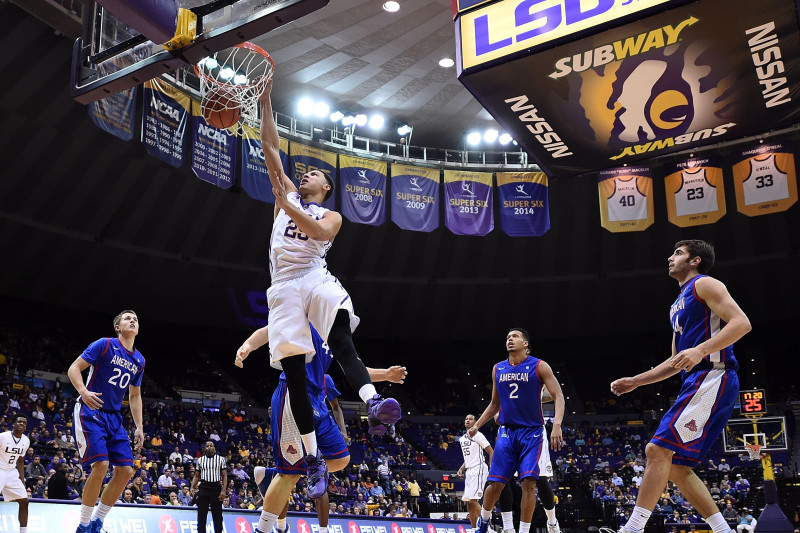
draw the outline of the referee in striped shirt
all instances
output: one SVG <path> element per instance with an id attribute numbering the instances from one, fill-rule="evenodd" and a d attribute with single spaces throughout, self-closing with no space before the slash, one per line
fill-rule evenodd
<path id="1" fill-rule="evenodd" d="M 227 468 L 225 458 L 216 455 L 216 449 L 213 441 L 206 441 L 204 448 L 204 455 L 197 460 L 197 469 L 191 485 L 192 494 L 196 493 L 196 502 L 198 509 L 197 533 L 206 533 L 206 523 L 209 506 L 211 510 L 215 533 L 222 533 L 223 529 L 222 503 L 226 495 L 227 479 Z"/>

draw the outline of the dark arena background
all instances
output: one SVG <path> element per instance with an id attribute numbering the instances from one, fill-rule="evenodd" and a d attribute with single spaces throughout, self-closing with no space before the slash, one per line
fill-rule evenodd
<path id="1" fill-rule="evenodd" d="M 484 236 L 455 235 L 443 224 L 429 233 L 403 230 L 389 220 L 378 226 L 345 222 L 326 261 L 349 292 L 361 321 L 353 339 L 367 367 L 407 366 L 406 384 L 377 386 L 402 402 L 403 418 L 390 437 L 367 438 L 363 406 L 335 364 L 331 373 L 341 392 L 350 432 L 352 465 L 331 482 L 332 528 L 358 533 L 461 533 L 470 527 L 461 494 L 465 482 L 454 475 L 463 460 L 458 442 L 466 413 L 480 415 L 490 399 L 492 365 L 505 358 L 505 336 L 512 325 L 531 333 L 533 354 L 551 363 L 566 395 L 565 449 L 552 454 L 558 517 L 563 531 L 586 531 L 594 527 L 619 528 L 636 492 L 632 479 L 661 413 L 671 405 L 680 385 L 677 377 L 616 399 L 609 391 L 610 381 L 654 367 L 670 354 L 669 308 L 679 287 L 667 274 L 667 260 L 678 240 L 698 237 L 714 244 L 718 256 L 711 275 L 723 281 L 754 326 L 736 346 L 742 389 L 765 389 L 769 416 L 786 416 L 787 449 L 773 453 L 780 507 L 796 528 L 800 523 L 800 463 L 795 420 L 799 408 L 796 328 L 800 319 L 800 209 L 797 205 L 759 217 L 739 213 L 729 165 L 747 145 L 778 140 L 796 154 L 800 136 L 792 113 L 771 138 L 770 126 L 697 148 L 724 161 L 726 215 L 713 224 L 679 227 L 667 221 L 664 153 L 636 163 L 653 166 L 654 222 L 644 231 L 613 232 L 601 227 L 597 185 L 599 165 L 548 181 L 550 229 L 540 237 L 510 237 L 498 227 Z M 148 360 L 144 380 L 146 443 L 133 485 L 131 504 L 113 508 L 107 531 L 158 531 L 159 516 L 186 532 L 197 525 L 192 502 L 182 508 L 137 507 L 151 491 L 165 502 L 181 489 L 158 484 L 166 464 L 179 485 L 193 472 L 192 459 L 213 431 L 220 436 L 219 451 L 251 477 L 255 466 L 272 464 L 267 407 L 280 373 L 269 367 L 267 348 L 255 352 L 240 370 L 233 365 L 235 351 L 253 330 L 265 324 L 272 206 L 250 198 L 238 183 L 224 191 L 196 178 L 188 164 L 176 169 L 148 155 L 138 138 L 125 142 L 96 127 L 85 107 L 71 98 L 69 83 L 74 35 L 47 23 L 51 0 L 0 2 L 0 125 L 2 165 L 0 184 L 0 359 L 2 382 L 0 432 L 11 429 L 13 411 L 30 415 L 27 433 L 46 473 L 25 475 L 32 503 L 29 531 L 69 531 L 76 523 L 82 472 L 67 434 L 76 393 L 65 375 L 70 363 L 96 338 L 112 335 L 111 319 L 122 309 L 134 309 L 142 322 L 136 345 Z M 749 508 L 755 517 L 765 505 L 762 468 L 743 454 L 725 454 L 721 440 L 708 456 L 716 466 L 723 460 L 733 469 L 699 468 L 720 503 Z M 252 531 L 261 499 L 252 481 L 233 477 L 226 509 L 226 531 Z M 709 529 L 692 508 L 671 489 L 672 498 L 649 526 L 655 531 Z M 63 456 L 69 463 L 71 503 L 46 501 L 49 473 Z M 301 484 L 293 495 L 290 521 L 299 533 L 317 531 L 316 514 L 304 498 Z M 456 140 L 416 131 L 417 142 L 443 149 L 465 150 L 457 138 L 469 125 L 455 122 Z M 0 531 L 16 531 L 16 504 L 0 505 Z M 360 492 L 385 519 L 353 515 Z M 406 513 L 412 476 L 422 488 L 418 507 Z M 466 69 L 464 84 L 482 104 L 486 100 L 469 81 L 488 76 Z M 443 9 L 450 33 L 454 22 L 447 4 L 419 2 L 423 9 Z M 386 458 L 393 475 L 378 482 L 377 465 Z M 545 513 L 537 506 L 533 528 L 545 531 Z M 738 473 L 750 480 L 750 490 L 733 488 Z M 485 164 L 483 172 L 505 172 L 503 165 Z M 290 108 L 288 93 L 276 93 L 275 100 Z M 483 429 L 492 443 L 497 427 L 490 423 Z M 368 493 L 372 481 L 382 488 L 383 496 Z M 181 459 L 169 458 L 177 446 Z"/>

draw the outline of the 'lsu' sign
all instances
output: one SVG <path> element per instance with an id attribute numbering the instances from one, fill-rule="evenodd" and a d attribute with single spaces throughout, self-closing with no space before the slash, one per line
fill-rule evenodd
<path id="1" fill-rule="evenodd" d="M 462 15 L 458 21 L 461 68 L 466 69 L 585 30 L 670 1 L 666 0 L 504 0 Z"/>

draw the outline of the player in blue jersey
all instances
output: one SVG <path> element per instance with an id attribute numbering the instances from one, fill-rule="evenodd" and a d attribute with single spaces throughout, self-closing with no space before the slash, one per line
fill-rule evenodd
<path id="1" fill-rule="evenodd" d="M 680 372 L 682 385 L 675 403 L 664 416 L 650 443 L 646 447 L 647 464 L 634 511 L 621 531 L 636 532 L 643 530 L 669 479 L 680 488 L 685 498 L 705 519 L 714 533 L 727 533 L 730 529 L 704 483 L 692 472 L 692 467 L 697 466 L 721 433 L 731 414 L 738 394 L 739 384 L 736 372 L 738 368 L 732 345 L 752 329 L 749 320 L 720 281 L 705 275 L 714 264 L 715 252 L 710 244 L 700 240 L 685 240 L 676 243 L 674 253 L 669 259 L 669 275 L 680 283 L 680 293 L 670 310 L 670 320 L 673 331 L 672 355 L 656 367 L 639 375 L 619 379 L 611 383 L 611 391 L 618 396 L 642 386 L 664 380 Z"/>
<path id="2" fill-rule="evenodd" d="M 286 376 L 282 372 L 271 402 L 271 437 L 275 462 L 275 469 L 256 468 L 254 476 L 264 499 L 264 510 L 276 516 L 270 523 L 261 524 L 257 531 L 268 532 L 275 524 L 277 533 L 288 533 L 285 521 L 286 505 L 292 489 L 301 475 L 306 473 L 302 444 L 298 428 L 293 416 Z M 342 409 L 337 410 L 339 393 L 327 371 L 334 358 L 330 349 L 313 326 L 309 324 L 315 355 L 306 365 L 307 392 L 312 408 L 317 445 L 328 467 L 328 472 L 336 472 L 345 468 L 350 460 Z M 269 326 L 265 326 L 252 334 L 237 351 L 234 365 L 241 367 L 250 353 L 269 342 Z M 372 382 L 387 381 L 402 384 L 408 372 L 405 367 L 393 366 L 387 369 L 366 368 Z M 328 494 L 324 492 L 315 502 L 320 523 L 320 533 L 327 533 L 326 529 L 329 510 Z M 332 404 L 333 414 L 329 413 L 326 401 Z"/>
<path id="3" fill-rule="evenodd" d="M 145 359 L 134 347 L 134 341 L 139 331 L 139 322 L 135 311 L 125 310 L 115 317 L 113 323 L 117 338 L 102 338 L 92 343 L 69 367 L 68 377 L 80 396 L 75 405 L 73 416 L 75 439 L 82 464 L 91 466 L 91 472 L 86 481 L 83 493 L 80 520 L 76 533 L 99 533 L 107 513 L 119 498 L 133 474 L 133 458 L 129 436 L 123 424 L 122 403 L 126 390 L 129 397 L 129 404 L 135 425 L 134 446 L 137 451 L 144 441 L 141 388 Z M 102 494 L 99 505 L 94 508 L 110 464 L 113 468 L 113 475 Z M 82 371 L 90 369 L 85 385 L 82 379 Z"/>
<path id="4" fill-rule="evenodd" d="M 495 365 L 492 373 L 493 387 L 491 401 L 477 422 L 466 433 L 471 439 L 482 426 L 499 413 L 498 421 L 500 425 L 488 478 L 490 482 L 484 493 L 483 505 L 476 529 L 477 533 L 486 533 L 493 509 L 505 486 L 517 471 L 521 482 L 523 494 L 521 504 L 519 533 L 529 533 L 536 497 L 536 484 L 540 475 L 544 449 L 543 442 L 545 431 L 542 410 L 542 390 L 545 385 L 555 401 L 555 412 L 550 439 L 551 447 L 558 452 L 563 445 L 561 425 L 564 413 L 564 398 L 561 387 L 547 362 L 529 355 L 530 342 L 528 333 L 520 328 L 512 328 L 507 335 L 506 342 L 508 358 Z"/>

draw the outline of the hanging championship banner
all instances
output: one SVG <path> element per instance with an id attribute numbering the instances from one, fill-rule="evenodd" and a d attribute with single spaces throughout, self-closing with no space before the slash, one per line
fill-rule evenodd
<path id="1" fill-rule="evenodd" d="M 430 232 L 439 227 L 440 170 L 436 169 L 397 164 L 392 164 L 391 169 L 392 204 L 391 213 L 392 220 L 399 228 L 415 231 Z"/>
<path id="2" fill-rule="evenodd" d="M 680 227 L 688 227 L 708 224 L 716 222 L 725 215 L 726 209 L 722 168 L 716 158 L 697 158 L 670 164 L 664 168 L 668 218 L 671 223 Z"/>
<path id="3" fill-rule="evenodd" d="M 599 172 L 598 180 L 601 226 L 611 232 L 619 232 L 642 231 L 654 223 L 653 211 L 652 184 L 650 169 L 643 167 L 623 167 Z"/>
<path id="4" fill-rule="evenodd" d="M 357 223 L 379 226 L 384 223 L 386 218 L 387 174 L 387 163 L 383 161 L 340 155 L 339 160 L 339 169 L 341 212 L 347 219 Z"/>
<path id="5" fill-rule="evenodd" d="M 181 167 L 185 160 L 185 136 L 189 119 L 191 100 L 189 95 L 155 78 L 144 83 L 142 123 L 141 138 L 148 154 L 157 158 L 175 167 Z"/>
<path id="6" fill-rule="evenodd" d="M 134 122 L 137 93 L 138 86 L 119 92 L 97 101 L 91 103 L 87 107 L 90 118 L 97 127 L 125 141 L 132 140 L 134 133 Z"/>
<path id="7" fill-rule="evenodd" d="M 615 166 L 705 144 L 718 143 L 797 122 L 800 118 L 800 36 L 796 3 L 792 0 L 711 0 L 665 3 L 664 10 L 609 29 L 609 17 L 619 19 L 638 9 L 656 7 L 659 2 L 636 0 L 550 1 L 504 0 L 485 4 L 460 16 L 456 21 L 461 61 L 459 79 L 486 109 L 540 165 L 550 177 L 562 177 Z"/>
<path id="8" fill-rule="evenodd" d="M 336 160 L 338 154 L 294 142 L 290 142 L 290 170 L 287 174 L 294 182 L 297 186 L 305 173 L 316 169 L 321 171 L 333 180 L 335 185 L 335 189 L 339 189 L 336 176 Z M 328 209 L 335 210 L 335 203 L 336 191 L 329 199 L 321 204 Z"/>
<path id="9" fill-rule="evenodd" d="M 224 130 L 216 128 L 208 124 L 203 116 L 201 104 L 192 100 L 193 127 L 194 133 L 192 147 L 192 170 L 198 178 L 223 189 L 228 189 L 233 185 L 235 176 L 235 167 L 237 148 L 237 140 L 235 135 L 230 135 Z M 237 127 L 233 126 L 232 132 Z"/>
<path id="10" fill-rule="evenodd" d="M 445 190 L 445 224 L 454 234 L 484 236 L 494 229 L 492 173 L 444 170 Z"/>
<path id="11" fill-rule="evenodd" d="M 548 193 L 548 178 L 543 172 L 521 172 L 519 173 L 497 173 L 497 186 L 499 202 L 500 224 L 502 231 L 510 236 L 541 236 L 550 229 Z"/>
<path id="12" fill-rule="evenodd" d="M 794 156 L 792 151 L 786 143 L 765 143 L 741 152 L 739 160 L 733 167 L 734 185 L 738 211 L 750 217 L 784 211 L 797 202 L 797 183 Z"/>
<path id="13" fill-rule="evenodd" d="M 242 157 L 241 162 L 241 186 L 251 198 L 272 204 L 276 203 L 266 166 L 260 138 L 260 131 L 244 123 L 241 125 L 243 134 L 241 138 Z M 288 176 L 289 160 L 289 141 L 279 137 L 279 150 L 281 162 L 284 171 Z"/>

